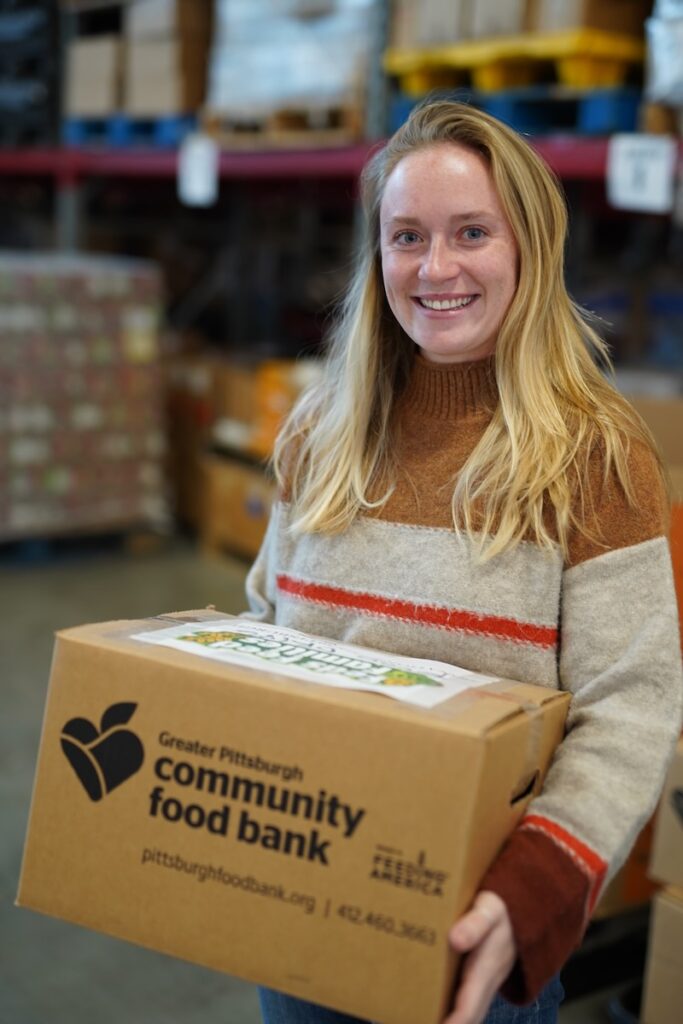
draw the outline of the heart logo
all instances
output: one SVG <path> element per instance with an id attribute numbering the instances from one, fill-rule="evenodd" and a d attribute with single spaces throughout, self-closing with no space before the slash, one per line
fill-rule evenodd
<path id="1" fill-rule="evenodd" d="M 138 706 L 133 703 L 119 703 L 111 706 L 102 715 L 99 732 L 92 722 L 84 718 L 72 718 L 63 726 L 61 737 L 61 748 L 91 800 L 98 801 L 138 771 L 144 761 L 144 748 L 138 736 L 125 727 Z"/>

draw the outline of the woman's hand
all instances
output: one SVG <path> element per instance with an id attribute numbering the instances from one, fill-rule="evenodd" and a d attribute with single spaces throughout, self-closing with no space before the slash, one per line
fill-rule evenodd
<path id="1" fill-rule="evenodd" d="M 494 997 L 512 969 L 516 958 L 516 945 L 507 909 L 502 899 L 494 893 L 485 890 L 478 893 L 471 909 L 455 923 L 449 934 L 450 943 L 456 952 L 465 955 L 460 983 L 457 990 L 453 1012 L 445 1019 L 444 1024 L 481 1024 Z"/>

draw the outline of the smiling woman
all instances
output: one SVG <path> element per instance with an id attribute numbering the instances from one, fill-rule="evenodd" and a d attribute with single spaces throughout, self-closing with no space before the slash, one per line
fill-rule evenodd
<path id="1" fill-rule="evenodd" d="M 300 402 L 280 434 L 275 459 L 280 488 L 265 541 L 246 583 L 252 618 L 331 638 L 565 690 L 572 695 L 567 731 L 544 785 L 492 865 L 481 865 L 480 889 L 469 912 L 442 938 L 466 957 L 448 1024 L 554 1024 L 562 994 L 557 973 L 577 945 L 606 880 L 617 870 L 655 805 L 681 723 L 682 681 L 677 614 L 667 539 L 667 500 L 658 457 L 645 426 L 595 364 L 609 362 L 606 347 L 566 291 L 562 267 L 567 221 L 562 193 L 549 170 L 521 137 L 493 118 L 462 104 L 443 101 L 420 106 L 369 163 L 361 181 L 368 230 L 353 280 L 331 335 L 326 378 Z M 266 991 L 261 998 L 266 1024 L 343 1024 L 349 1018 Z"/>
<path id="2" fill-rule="evenodd" d="M 489 167 L 483 156 L 460 144 L 442 143 L 406 156 L 389 175 L 381 204 L 381 244 L 383 279 L 389 306 L 406 334 L 416 343 L 427 359 L 437 362 L 457 362 L 480 359 L 493 353 L 500 328 L 517 287 L 517 245 L 494 185 Z M 430 181 L 430 189 L 424 189 L 424 181 Z"/>

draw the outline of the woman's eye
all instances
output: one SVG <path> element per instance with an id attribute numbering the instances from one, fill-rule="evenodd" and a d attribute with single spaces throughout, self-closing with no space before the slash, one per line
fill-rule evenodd
<path id="1" fill-rule="evenodd" d="M 415 231 L 405 230 L 397 233 L 395 237 L 395 240 L 400 243 L 409 245 L 414 244 L 419 241 L 419 236 Z"/>
<path id="2" fill-rule="evenodd" d="M 467 240 L 477 241 L 485 237 L 485 233 L 483 229 L 478 227 L 472 227 L 465 229 L 464 233 Z"/>

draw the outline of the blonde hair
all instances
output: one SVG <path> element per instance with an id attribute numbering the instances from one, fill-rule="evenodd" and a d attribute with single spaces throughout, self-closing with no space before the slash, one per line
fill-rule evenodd
<path id="1" fill-rule="evenodd" d="M 500 399 L 491 421 L 454 483 L 452 508 L 455 529 L 479 538 L 480 554 L 486 559 L 527 539 L 566 551 L 572 527 L 587 532 L 577 495 L 596 444 L 602 449 L 605 480 L 613 467 L 630 502 L 634 501 L 627 466 L 629 438 L 653 444 L 647 429 L 596 365 L 596 357 L 609 366 L 608 348 L 566 291 L 563 265 L 567 218 L 562 192 L 551 171 L 519 134 L 493 118 L 460 102 L 438 101 L 421 105 L 365 167 L 360 184 L 368 231 L 353 277 L 332 332 L 324 382 L 304 397 L 282 429 L 273 458 L 279 481 L 292 499 L 294 531 L 340 532 L 362 511 L 381 506 L 389 497 L 395 475 L 391 439 L 391 414 L 408 376 L 416 347 L 392 315 L 383 288 L 380 249 L 380 207 L 387 179 L 400 160 L 418 149 L 452 143 L 465 145 L 484 156 L 519 249 L 519 281 L 500 330 L 495 351 L 495 370 Z M 548 524 L 547 501 L 553 514 Z"/>

